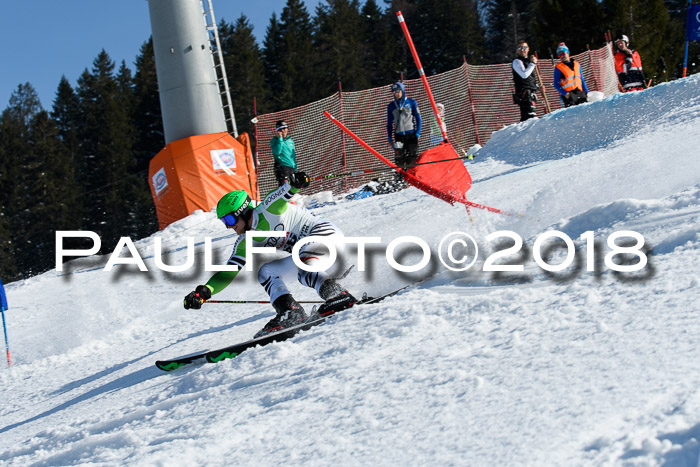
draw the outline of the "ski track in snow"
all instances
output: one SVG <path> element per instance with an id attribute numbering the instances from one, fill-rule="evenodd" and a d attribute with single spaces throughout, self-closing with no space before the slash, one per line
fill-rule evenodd
<path id="1" fill-rule="evenodd" d="M 368 249 L 367 271 L 353 271 L 342 283 L 355 293 L 379 294 L 424 277 L 425 281 L 379 304 L 358 307 L 288 341 L 247 351 L 240 357 L 217 364 L 195 364 L 167 374 L 155 368 L 154 361 L 248 340 L 273 313 L 268 305 L 206 305 L 200 310 L 182 310 L 182 297 L 210 276 L 203 268 L 203 247 L 196 246 L 196 267 L 185 273 L 164 273 L 155 269 L 153 238 L 162 237 L 168 265 L 186 263 L 186 236 L 214 238 L 214 255 L 222 262 L 236 238 L 227 235 L 212 213 L 196 213 L 136 244 L 150 272 L 123 265 L 105 273 L 106 257 L 75 260 L 63 274 L 53 271 L 5 286 L 10 307 L 6 314 L 14 366 L 0 369 L 0 463 L 4 465 L 554 465 L 700 465 L 700 268 L 700 74 L 645 90 L 561 111 L 498 131 L 467 166 L 475 182 L 469 200 L 521 214 L 509 217 L 472 209 L 473 224 L 462 206 L 450 206 L 415 189 L 313 209 L 340 226 L 348 236 L 381 236 L 382 246 Z M 605 267 L 606 237 L 619 230 L 634 230 L 644 236 L 648 267 L 638 273 L 614 273 Z M 534 241 L 547 230 L 560 230 L 573 240 L 578 250 L 575 264 L 562 273 L 544 273 L 531 258 Z M 383 255 L 388 242 L 406 234 L 428 241 L 434 257 L 421 273 L 400 274 L 389 268 Z M 477 240 L 481 254 L 468 272 L 449 272 L 434 259 L 441 237 L 452 231 L 465 231 Z M 508 258 L 525 266 L 521 274 L 480 272 L 493 247 L 484 237 L 499 230 L 514 230 L 523 240 L 526 252 Z M 217 299 L 265 299 L 254 273 L 244 272 Z M 595 233 L 596 271 L 586 272 L 584 233 Z M 404 265 L 420 260 L 417 249 L 399 252 Z M 297 299 L 317 299 L 309 289 L 291 284 Z M 564 260 L 564 248 L 551 248 L 551 265 Z"/>

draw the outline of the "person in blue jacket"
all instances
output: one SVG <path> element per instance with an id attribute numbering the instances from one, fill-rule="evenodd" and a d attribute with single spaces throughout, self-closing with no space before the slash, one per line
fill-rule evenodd
<path id="1" fill-rule="evenodd" d="M 388 142 L 394 149 L 396 165 L 403 168 L 413 165 L 416 161 L 418 156 L 418 139 L 420 138 L 422 122 L 420 113 L 416 100 L 406 97 L 404 83 L 397 82 L 392 85 L 393 100 L 389 104 L 387 108 L 387 128 Z"/>

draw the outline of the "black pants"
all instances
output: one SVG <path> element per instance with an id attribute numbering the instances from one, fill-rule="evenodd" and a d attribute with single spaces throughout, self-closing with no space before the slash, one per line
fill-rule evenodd
<path id="1" fill-rule="evenodd" d="M 576 105 L 587 102 L 587 94 L 582 90 L 577 89 L 570 92 L 568 98 L 564 97 L 562 98 L 564 105 L 564 107 L 568 107 Z"/>
<path id="2" fill-rule="evenodd" d="M 405 168 L 416 163 L 418 156 L 418 139 L 415 133 L 411 133 L 409 134 L 394 134 L 395 143 L 400 143 L 403 147 L 397 149 L 395 144 L 395 164 L 401 168 Z"/>
<path id="3" fill-rule="evenodd" d="M 537 99 L 536 92 L 531 90 L 524 90 L 519 94 L 514 94 L 514 101 L 520 108 L 521 122 L 527 120 L 527 119 L 536 117 L 536 105 Z"/>
<path id="4" fill-rule="evenodd" d="M 283 185 L 295 171 L 293 168 L 275 163 L 274 166 L 274 174 L 279 186 Z"/>

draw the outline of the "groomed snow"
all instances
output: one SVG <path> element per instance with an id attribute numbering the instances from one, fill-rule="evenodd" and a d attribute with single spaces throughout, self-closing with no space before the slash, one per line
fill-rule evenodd
<path id="1" fill-rule="evenodd" d="M 338 224 L 348 236 L 380 236 L 383 244 L 369 251 L 367 271 L 354 271 L 342 282 L 354 293 L 380 294 L 422 277 L 423 283 L 379 304 L 359 307 L 284 343 L 249 350 L 237 358 L 214 365 L 199 364 L 165 374 L 154 366 L 154 361 L 248 340 L 273 314 L 269 305 L 205 305 L 200 311 L 182 309 L 182 296 L 207 279 L 201 246 L 197 246 L 196 267 L 180 274 L 157 271 L 153 257 L 153 238 L 163 238 L 169 265 L 186 263 L 186 237 L 214 237 L 215 257 L 225 260 L 234 240 L 212 213 L 197 213 L 136 244 L 150 272 L 126 265 L 104 272 L 105 257 L 76 261 L 63 273 L 53 271 L 5 286 L 10 309 L 5 313 L 14 365 L 0 369 L 0 463 L 11 465 L 473 465 L 697 465 L 700 453 L 700 74 L 640 92 L 615 96 L 505 128 L 495 134 L 467 166 L 475 182 L 469 199 L 517 214 L 511 217 L 473 209 L 471 222 L 463 206 L 451 206 L 412 188 L 397 193 L 316 208 L 313 212 Z M 639 273 L 613 273 L 604 262 L 609 235 L 627 229 L 643 235 L 648 266 Z M 533 261 L 534 242 L 548 230 L 559 230 L 573 239 L 579 251 L 574 265 L 559 273 L 546 273 Z M 421 272 L 400 274 L 389 267 L 383 255 L 389 241 L 408 234 L 424 239 L 434 251 L 429 265 Z M 448 272 L 435 257 L 440 239 L 453 230 L 466 232 L 477 240 L 482 254 L 469 272 Z M 523 238 L 524 250 L 506 259 L 525 266 L 523 273 L 485 273 L 481 269 L 495 242 L 485 241 L 489 233 L 511 230 Z M 244 273 L 215 299 L 266 299 L 253 272 Z M 579 236 L 592 230 L 597 254 L 593 273 L 586 270 L 586 242 Z M 396 255 L 405 264 L 416 264 L 420 251 L 408 248 Z M 310 290 L 294 283 L 297 299 L 315 299 Z M 564 260 L 564 248 L 553 248 L 550 264 Z M 344 266 L 358 261 L 352 253 Z"/>

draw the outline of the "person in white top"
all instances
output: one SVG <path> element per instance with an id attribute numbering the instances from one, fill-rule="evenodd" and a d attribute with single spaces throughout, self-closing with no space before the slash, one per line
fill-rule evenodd
<path id="1" fill-rule="evenodd" d="M 526 41 L 521 41 L 517 43 L 516 56 L 512 63 L 513 77 L 515 86 L 514 103 L 520 106 L 521 116 L 521 122 L 536 116 L 536 107 L 538 86 L 536 74 L 537 57 L 532 55 L 528 58 L 529 47 Z"/>

